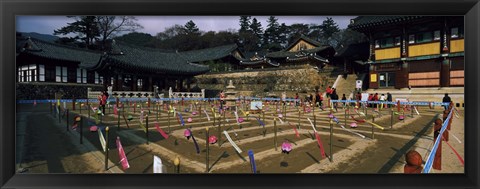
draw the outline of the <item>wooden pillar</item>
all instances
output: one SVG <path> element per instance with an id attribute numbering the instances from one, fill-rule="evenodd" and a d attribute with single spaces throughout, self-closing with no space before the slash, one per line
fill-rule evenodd
<path id="1" fill-rule="evenodd" d="M 187 91 L 190 92 L 191 88 L 191 80 L 192 79 L 188 78 L 187 81 L 186 85 L 187 83 Z"/>
<path id="2" fill-rule="evenodd" d="M 149 76 L 148 79 L 148 91 L 151 91 L 152 93 L 153 89 L 153 81 L 152 76 Z"/>
<path id="3" fill-rule="evenodd" d="M 117 90 L 122 91 L 123 91 L 123 78 L 122 74 L 118 74 L 117 77 Z"/>
<path id="4" fill-rule="evenodd" d="M 137 86 L 139 86 L 137 84 L 138 80 L 137 76 L 133 76 L 132 80 L 131 89 L 133 91 L 139 91 Z"/>
<path id="5" fill-rule="evenodd" d="M 432 168 L 437 170 L 441 170 L 441 166 L 442 148 L 442 143 L 440 140 L 440 144 L 439 142 L 435 155 L 433 163 Z M 442 125 L 442 121 L 441 119 L 437 119 L 436 121 L 435 119 L 434 132 L 434 141 L 436 141 L 439 136 Z"/>
<path id="6" fill-rule="evenodd" d="M 449 59 L 445 59 L 441 62 L 440 79 L 440 87 L 449 87 L 450 85 L 450 67 L 451 61 Z"/>
<path id="7" fill-rule="evenodd" d="M 408 74 L 408 63 L 406 62 L 402 62 L 400 63 L 399 64 L 400 68 L 399 71 L 396 72 L 395 84 L 395 88 L 399 89 L 404 88 L 408 88 L 408 79 L 409 81 Z"/>

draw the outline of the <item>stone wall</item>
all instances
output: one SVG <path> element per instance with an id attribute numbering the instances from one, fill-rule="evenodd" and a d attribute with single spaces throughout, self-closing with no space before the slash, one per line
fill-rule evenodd
<path id="1" fill-rule="evenodd" d="M 74 97 L 77 99 L 83 99 L 87 97 L 87 88 L 90 87 L 95 91 L 104 90 L 103 86 L 96 85 L 74 84 L 70 83 L 66 84 L 62 83 L 63 84 L 57 83 L 16 83 L 16 99 L 19 100 L 44 99 L 55 99 L 55 93 L 59 94 L 63 99 L 71 99 Z"/>
<path id="2" fill-rule="evenodd" d="M 240 95 L 265 96 L 272 93 L 276 96 L 280 96 L 281 92 L 286 91 L 288 96 L 292 96 L 296 93 L 311 93 L 317 88 L 324 90 L 329 85 L 333 85 L 337 77 L 338 76 L 330 71 L 325 71 L 319 72 L 311 66 L 307 65 L 299 68 L 283 69 L 269 69 L 241 72 L 243 71 L 224 73 L 216 73 L 200 75 L 195 77 L 197 83 L 200 88 L 204 88 L 208 90 L 224 90 L 230 79 L 233 83 Z"/>

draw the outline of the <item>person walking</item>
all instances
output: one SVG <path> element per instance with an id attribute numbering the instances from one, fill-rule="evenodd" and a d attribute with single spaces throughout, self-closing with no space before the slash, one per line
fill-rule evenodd
<path id="1" fill-rule="evenodd" d="M 344 93 L 341 100 L 347 100 L 347 99 L 345 95 Z M 343 107 L 346 107 L 346 102 L 343 102 Z"/>
<path id="2" fill-rule="evenodd" d="M 372 100 L 376 102 L 380 101 L 379 100 L 378 93 L 374 93 L 376 94 L 374 95 Z M 375 104 L 372 106 L 377 108 L 380 106 L 377 104 Z"/>
<path id="3" fill-rule="evenodd" d="M 442 100 L 443 103 L 446 103 L 450 104 L 451 100 L 451 99 L 448 95 L 448 93 L 445 93 L 445 95 Z M 449 105 L 444 105 L 444 109 L 447 110 Z"/>
<path id="4" fill-rule="evenodd" d="M 331 93 L 332 95 L 332 90 L 331 86 L 328 86 L 326 90 L 326 97 L 329 98 L 330 98 Z"/>
<path id="5" fill-rule="evenodd" d="M 388 92 L 387 93 L 387 100 L 388 102 L 392 102 L 392 94 Z M 388 108 L 391 108 L 392 106 L 392 104 L 388 104 Z"/>
<path id="6" fill-rule="evenodd" d="M 384 102 L 386 101 L 386 96 L 383 94 L 382 93 L 379 99 L 381 102 L 380 108 L 385 108 Z"/>
<path id="7" fill-rule="evenodd" d="M 332 90 L 331 99 L 334 100 L 338 100 L 338 96 L 335 89 Z M 336 112 L 338 112 L 337 107 L 337 102 L 335 102 L 334 101 L 333 106 Z"/>
<path id="8" fill-rule="evenodd" d="M 102 111 L 102 115 L 105 115 L 105 107 L 108 96 L 108 93 L 106 91 L 102 91 L 101 95 L 98 97 L 99 103 L 100 108 L 101 106 Z"/>

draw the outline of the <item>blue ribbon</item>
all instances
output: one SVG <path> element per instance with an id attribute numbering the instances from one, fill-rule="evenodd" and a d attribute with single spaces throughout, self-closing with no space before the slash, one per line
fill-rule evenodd
<path id="1" fill-rule="evenodd" d="M 257 173 L 256 168 L 256 164 L 254 158 L 254 154 L 252 150 L 249 150 L 248 153 L 251 164 L 252 171 L 255 175 L 256 171 Z"/>
<path id="2" fill-rule="evenodd" d="M 185 126 L 185 124 L 182 116 L 178 111 L 177 115 L 178 113 L 182 126 Z"/>
<path id="3" fill-rule="evenodd" d="M 255 117 L 261 126 L 265 127 L 265 124 L 257 117 Z"/>
<path id="4" fill-rule="evenodd" d="M 452 109 L 447 117 L 447 118 L 443 123 L 442 127 L 439 134 L 431 151 L 429 155 L 425 164 L 424 171 L 423 169 L 422 173 L 429 173 L 432 167 L 433 163 L 438 146 L 441 141 L 443 134 L 447 127 L 452 115 L 453 109 Z"/>

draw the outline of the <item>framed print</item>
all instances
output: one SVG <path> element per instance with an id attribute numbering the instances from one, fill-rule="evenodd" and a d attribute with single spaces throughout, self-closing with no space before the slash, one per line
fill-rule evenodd
<path id="1" fill-rule="evenodd" d="M 323 188 L 425 188 L 478 188 L 478 130 L 477 107 L 479 27 L 479 1 L 377 1 L 228 1 L 124 1 L 86 2 L 74 0 L 60 2 L 42 1 L 5 1 L 1 3 L 1 111 L 1 188 L 50 188 L 54 187 L 97 188 L 125 187 L 130 188 L 241 188 L 281 188 L 294 187 Z"/>

